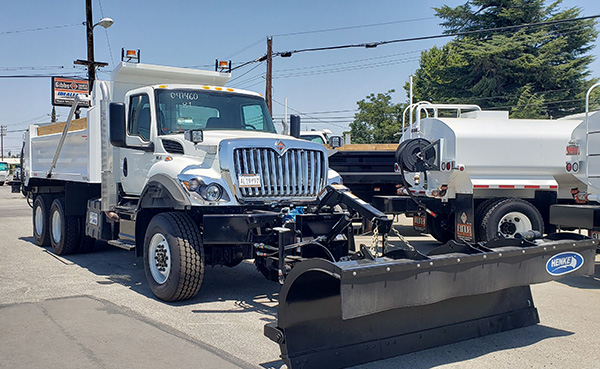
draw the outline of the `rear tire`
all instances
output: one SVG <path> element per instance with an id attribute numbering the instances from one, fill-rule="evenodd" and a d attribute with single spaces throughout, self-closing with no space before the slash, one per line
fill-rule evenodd
<path id="1" fill-rule="evenodd" d="M 450 220 L 446 214 L 441 214 L 434 218 L 432 215 L 427 214 L 427 220 L 428 232 L 438 241 L 445 244 L 447 242 L 454 239 L 454 227 L 449 225 L 455 223 L 450 221 Z"/>
<path id="2" fill-rule="evenodd" d="M 513 198 L 507 198 L 494 203 L 486 212 L 481 223 L 481 234 L 485 241 L 490 241 L 497 238 L 514 238 L 516 233 L 532 230 L 538 231 L 544 234 L 544 221 L 539 211 L 530 203 L 524 200 Z"/>
<path id="3" fill-rule="evenodd" d="M 60 255 L 67 255 L 77 252 L 79 245 L 79 222 L 76 216 L 65 216 L 64 198 L 57 198 L 52 203 L 49 214 L 49 232 L 51 245 L 55 254 Z"/>
<path id="4" fill-rule="evenodd" d="M 152 291 L 157 298 L 169 302 L 183 300 L 191 298 L 197 294 L 202 284 L 204 273 L 204 250 L 199 229 L 195 222 L 186 214 L 175 212 L 157 214 L 150 222 L 144 238 L 144 267 L 147 279 Z"/>
<path id="5" fill-rule="evenodd" d="M 49 217 L 51 198 L 47 195 L 37 195 L 34 200 L 32 209 L 33 209 L 32 215 L 33 233 L 37 246 L 45 247 L 50 245 L 49 224 Z"/>

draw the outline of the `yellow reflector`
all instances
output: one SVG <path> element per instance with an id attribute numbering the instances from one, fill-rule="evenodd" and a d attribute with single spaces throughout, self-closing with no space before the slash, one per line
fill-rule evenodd
<path id="1" fill-rule="evenodd" d="M 203 89 L 210 89 L 210 87 L 208 86 L 203 86 Z"/>
<path id="2" fill-rule="evenodd" d="M 159 88 L 167 88 L 167 85 L 159 85 Z"/>
<path id="3" fill-rule="evenodd" d="M 234 92 L 234 89 L 230 88 L 227 88 L 227 91 Z"/>
<path id="4" fill-rule="evenodd" d="M 223 89 L 219 87 L 214 88 L 218 91 L 222 91 Z"/>

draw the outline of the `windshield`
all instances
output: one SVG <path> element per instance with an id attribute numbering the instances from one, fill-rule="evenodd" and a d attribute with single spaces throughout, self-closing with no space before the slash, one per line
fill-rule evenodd
<path id="1" fill-rule="evenodd" d="M 159 134 L 164 135 L 179 133 L 192 129 L 213 130 L 244 130 L 276 133 L 275 128 L 263 98 L 237 94 L 190 90 L 158 90 L 157 94 Z"/>
<path id="2" fill-rule="evenodd" d="M 7 163 L 5 162 L 0 162 L 0 171 L 7 171 L 9 168 Z"/>
<path id="3" fill-rule="evenodd" d="M 321 144 L 325 144 L 325 142 L 322 137 L 323 136 L 317 135 L 306 135 L 302 134 L 300 138 L 306 140 Z"/>

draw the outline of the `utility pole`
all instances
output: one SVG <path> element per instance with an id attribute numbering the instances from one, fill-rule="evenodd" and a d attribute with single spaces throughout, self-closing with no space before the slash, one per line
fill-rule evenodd
<path id="1" fill-rule="evenodd" d="M 271 115 L 273 114 L 272 107 L 272 64 L 273 60 L 272 41 L 272 37 L 267 37 L 267 51 L 266 60 L 267 64 L 266 79 L 266 85 L 265 98 L 267 106 Z"/>
<path id="2" fill-rule="evenodd" d="M 85 26 L 86 24 L 87 47 L 87 60 L 77 60 L 73 63 L 80 65 L 86 65 L 88 70 L 88 89 L 91 93 L 96 76 L 95 70 L 97 66 L 107 66 L 109 63 L 96 62 L 94 56 L 94 47 L 93 30 L 95 26 L 99 25 L 105 28 L 105 29 L 109 27 L 113 24 L 113 20 L 110 18 L 104 18 L 95 24 L 93 23 L 92 8 L 92 0 L 86 0 L 86 19 Z"/>
<path id="3" fill-rule="evenodd" d="M 87 40 L 87 53 L 88 69 L 89 91 L 91 92 L 95 78 L 95 68 L 96 70 L 94 55 L 94 48 L 93 29 L 92 4 L 92 0 L 86 0 L 86 18 Z"/>
<path id="4" fill-rule="evenodd" d="M 7 126 L 0 126 L 0 137 L 1 145 L 0 143 L 1 149 L 0 147 L 1 155 L 2 160 L 4 160 L 4 137 L 6 134 Z"/>

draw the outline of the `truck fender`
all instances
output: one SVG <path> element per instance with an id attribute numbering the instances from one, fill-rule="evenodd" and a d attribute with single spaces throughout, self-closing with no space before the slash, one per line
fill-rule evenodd
<path id="1" fill-rule="evenodd" d="M 158 174 L 151 177 L 142 191 L 138 205 L 138 211 L 150 208 L 166 208 L 176 210 L 182 210 L 192 205 L 187 195 L 178 183 L 176 183 L 176 180 L 163 174 Z"/>
<path id="2" fill-rule="evenodd" d="M 146 228 L 153 216 L 161 212 L 161 209 L 182 210 L 191 205 L 191 203 L 182 188 L 178 185 L 174 179 L 163 174 L 158 174 L 151 177 L 148 181 L 141 194 L 136 213 L 135 231 L 136 249 L 136 256 L 142 256 L 144 236 L 146 231 Z"/>

